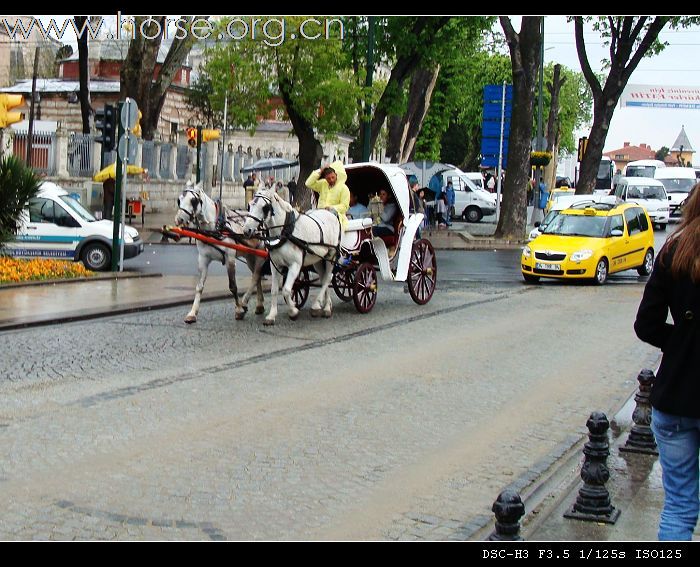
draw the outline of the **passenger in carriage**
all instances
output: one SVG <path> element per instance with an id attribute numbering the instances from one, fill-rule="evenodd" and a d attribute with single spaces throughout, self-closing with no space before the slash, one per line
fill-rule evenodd
<path id="1" fill-rule="evenodd" d="M 347 178 L 347 174 L 341 161 L 336 161 L 331 164 L 313 172 L 307 179 L 305 183 L 310 189 L 319 194 L 318 203 L 318 208 L 333 211 L 337 216 L 341 226 L 341 230 L 345 231 L 347 224 L 346 214 L 349 207 L 350 193 L 346 184 Z"/>
<path id="2" fill-rule="evenodd" d="M 394 223 L 398 209 L 392 195 L 385 189 L 380 189 L 378 194 L 383 206 L 383 211 L 380 216 L 380 223 L 372 227 L 373 236 L 393 236 L 395 232 Z"/>
<path id="3" fill-rule="evenodd" d="M 353 219 L 359 219 L 368 217 L 370 214 L 369 209 L 363 204 L 358 201 L 357 194 L 350 188 L 350 206 L 347 213 L 348 218 Z"/>

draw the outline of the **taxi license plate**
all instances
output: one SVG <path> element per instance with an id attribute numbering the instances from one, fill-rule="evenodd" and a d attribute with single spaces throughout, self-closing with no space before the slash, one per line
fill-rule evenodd
<path id="1" fill-rule="evenodd" d="M 539 263 L 538 261 L 535 266 L 536 269 L 546 270 L 553 271 L 560 271 L 561 269 L 561 265 L 557 264 Z"/>

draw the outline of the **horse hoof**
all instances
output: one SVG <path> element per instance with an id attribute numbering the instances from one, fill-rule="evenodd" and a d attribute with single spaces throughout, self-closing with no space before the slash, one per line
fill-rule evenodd
<path id="1" fill-rule="evenodd" d="M 297 313 L 293 315 L 291 314 L 289 314 L 289 319 L 293 321 L 295 321 L 298 319 L 299 315 L 299 311 L 297 311 Z"/>
<path id="2" fill-rule="evenodd" d="M 323 313 L 323 317 L 326 318 L 330 318 L 332 316 L 332 312 L 328 311 L 324 311 Z"/>
<path id="3" fill-rule="evenodd" d="M 316 318 L 320 316 L 321 316 L 322 312 L 321 309 L 311 309 L 310 312 L 312 317 Z"/>
<path id="4" fill-rule="evenodd" d="M 243 320 L 245 315 L 245 311 L 241 312 L 236 312 L 235 315 L 235 319 L 238 320 Z"/>
<path id="5" fill-rule="evenodd" d="M 257 306 L 255 312 L 256 315 L 263 314 L 264 312 L 264 306 Z"/>
<path id="6" fill-rule="evenodd" d="M 266 319 L 263 321 L 263 325 L 266 326 L 274 326 L 275 324 L 275 320 L 273 319 Z"/>
<path id="7" fill-rule="evenodd" d="M 184 320 L 185 323 L 188 324 L 192 324 L 196 322 L 197 318 L 196 316 L 187 316 Z"/>

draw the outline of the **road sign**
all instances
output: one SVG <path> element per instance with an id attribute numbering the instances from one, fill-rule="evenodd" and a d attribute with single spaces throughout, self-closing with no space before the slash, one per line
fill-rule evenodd
<path id="1" fill-rule="evenodd" d="M 136 126 L 139 120 L 139 116 L 138 115 L 139 111 L 137 103 L 132 98 L 126 98 L 121 115 L 121 124 L 125 130 L 129 131 Z"/>
<path id="2" fill-rule="evenodd" d="M 118 149 L 119 157 L 130 164 L 134 163 L 136 159 L 137 149 L 137 139 L 132 133 L 127 131 L 119 138 Z M 128 140 L 128 153 L 127 150 L 127 138 Z"/>

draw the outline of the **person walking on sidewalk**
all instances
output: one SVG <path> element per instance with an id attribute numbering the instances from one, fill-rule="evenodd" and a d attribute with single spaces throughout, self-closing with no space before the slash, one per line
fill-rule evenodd
<path id="1" fill-rule="evenodd" d="M 448 181 L 444 192 L 446 197 L 446 206 L 447 206 L 445 219 L 447 226 L 452 226 L 452 214 L 451 214 L 455 204 L 455 192 L 452 181 Z"/>
<path id="2" fill-rule="evenodd" d="M 699 515 L 700 391 L 700 283 L 700 190 L 695 189 L 685 202 L 682 221 L 678 229 L 667 241 L 660 252 L 649 280 L 646 285 L 634 325 L 635 332 L 640 339 L 662 350 L 663 356 L 651 393 L 652 415 L 652 427 L 658 447 L 665 497 L 658 532 L 659 540 L 691 540 Z M 669 309 L 673 322 L 667 323 Z"/>

